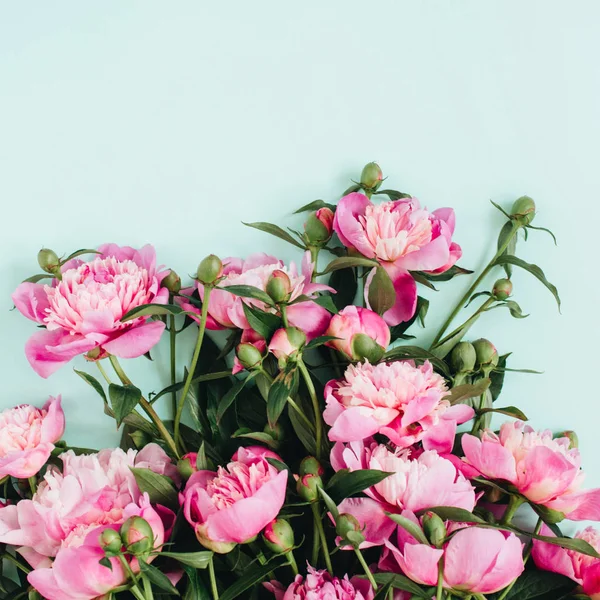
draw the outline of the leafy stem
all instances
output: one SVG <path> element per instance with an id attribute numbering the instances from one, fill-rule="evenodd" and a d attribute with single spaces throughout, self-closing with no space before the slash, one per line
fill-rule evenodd
<path id="1" fill-rule="evenodd" d="M 507 508 L 501 520 L 501 524 L 506 525 L 510 524 L 518 508 L 523 504 L 524 500 L 523 498 L 519 496 L 511 495 L 509 501 Z"/>
<path id="2" fill-rule="evenodd" d="M 210 581 L 211 589 L 213 600 L 219 600 L 219 596 L 216 579 L 214 567 L 214 561 L 212 557 L 208 564 L 209 575 Z"/>
<path id="3" fill-rule="evenodd" d="M 354 548 L 354 551 L 374 591 L 378 590 L 377 584 L 369 567 L 366 562 L 359 548 Z"/>
<path id="4" fill-rule="evenodd" d="M 315 526 L 320 542 L 321 549 L 325 560 L 326 567 L 330 575 L 333 575 L 332 563 L 327 545 L 327 541 L 321 516 L 319 512 L 319 502 L 312 502 L 311 507 L 313 514 Z"/>
<path id="5" fill-rule="evenodd" d="M 170 368 L 171 384 L 173 387 L 176 383 L 176 335 L 177 335 L 175 319 L 175 315 L 170 315 L 169 318 L 170 351 Z M 177 393 L 175 389 L 171 392 L 172 404 L 172 414 L 174 419 L 177 412 Z"/>
<path id="6" fill-rule="evenodd" d="M 298 362 L 298 366 L 305 382 L 312 402 L 315 419 L 315 429 L 316 435 L 315 439 L 316 449 L 316 457 L 319 461 L 321 454 L 322 439 L 323 429 L 323 424 L 319 402 L 313 382 L 309 372 L 301 358 Z"/>

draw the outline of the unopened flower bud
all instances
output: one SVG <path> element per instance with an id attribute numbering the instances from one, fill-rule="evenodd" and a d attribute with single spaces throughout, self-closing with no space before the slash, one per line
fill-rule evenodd
<path id="1" fill-rule="evenodd" d="M 197 466 L 197 452 L 189 452 L 180 458 L 177 464 L 177 469 L 182 478 L 187 479 L 193 474 L 198 471 Z"/>
<path id="2" fill-rule="evenodd" d="M 439 548 L 442 547 L 444 541 L 447 535 L 447 531 L 443 520 L 435 512 L 427 511 L 422 518 L 422 524 L 425 535 L 433 545 Z"/>
<path id="3" fill-rule="evenodd" d="M 331 237 L 333 230 L 333 221 L 334 213 L 328 208 L 322 208 L 317 211 L 309 215 L 304 226 L 308 242 L 312 244 L 322 244 L 328 241 Z"/>
<path id="4" fill-rule="evenodd" d="M 52 249 L 42 248 L 38 253 L 38 263 L 42 270 L 48 273 L 53 274 L 60 270 L 60 260 L 56 253 Z"/>
<path id="5" fill-rule="evenodd" d="M 353 514 L 343 513 L 338 516 L 336 523 L 336 534 L 341 537 L 340 546 L 351 546 L 355 548 L 359 547 L 361 543 L 365 541 L 361 526 L 359 522 Z"/>
<path id="6" fill-rule="evenodd" d="M 567 430 L 554 437 L 565 437 L 569 439 L 570 443 L 569 448 L 571 449 L 575 449 L 579 448 L 579 444 L 578 437 L 575 431 Z"/>
<path id="7" fill-rule="evenodd" d="M 358 333 L 353 336 L 351 341 L 352 359 L 356 361 L 368 360 L 372 364 L 379 362 L 385 353 L 385 349 L 374 340 L 366 334 L 362 333 Z"/>
<path id="8" fill-rule="evenodd" d="M 535 216 L 536 206 L 534 200 L 528 196 L 522 196 L 515 201 L 511 210 L 511 217 L 522 225 L 529 225 L 533 220 Z"/>
<path id="9" fill-rule="evenodd" d="M 469 342 L 462 341 L 455 346 L 450 354 L 449 361 L 450 366 L 455 373 L 462 373 L 467 371 L 471 371 L 474 369 L 477 359 L 476 348 Z"/>
<path id="10" fill-rule="evenodd" d="M 307 475 L 300 476 L 297 482 L 297 487 L 296 487 L 298 495 L 304 500 L 311 503 L 318 501 L 319 497 L 318 489 L 324 485 L 320 476 L 311 474 L 305 474 Z"/>
<path id="11" fill-rule="evenodd" d="M 296 357 L 306 343 L 306 334 L 301 330 L 294 327 L 289 327 L 277 330 L 271 339 L 268 348 L 271 353 L 280 361 L 280 364 L 284 363 L 291 357 Z"/>
<path id="12" fill-rule="evenodd" d="M 511 295 L 513 290 L 513 284 L 509 279 L 503 278 L 496 281 L 493 287 L 492 293 L 495 299 L 502 301 L 507 299 Z"/>
<path id="13" fill-rule="evenodd" d="M 148 554 L 154 547 L 154 533 L 149 523 L 143 517 L 135 516 L 126 520 L 123 524 L 120 531 L 121 538 L 123 543 L 131 554 L 138 555 Z"/>
<path id="14" fill-rule="evenodd" d="M 268 280 L 266 286 L 266 291 L 267 293 L 275 303 L 279 303 L 288 301 L 292 292 L 290 277 L 282 270 L 274 270 Z"/>
<path id="15" fill-rule="evenodd" d="M 111 528 L 108 528 L 103 530 L 99 537 L 99 543 L 101 548 L 109 555 L 116 555 L 122 550 L 123 542 L 120 533 Z"/>
<path id="16" fill-rule="evenodd" d="M 169 290 L 172 294 L 177 294 L 181 289 L 181 280 L 178 274 L 174 270 L 170 270 L 169 274 L 162 280 L 162 285 Z"/>
<path id="17" fill-rule="evenodd" d="M 215 541 L 209 538 L 206 531 L 207 525 L 205 524 L 198 524 L 195 528 L 196 537 L 201 545 L 210 550 L 218 554 L 226 554 L 232 551 L 235 547 L 237 543 L 231 542 L 223 542 Z"/>
<path id="18" fill-rule="evenodd" d="M 285 436 L 285 432 L 280 422 L 273 425 L 267 423 L 264 428 L 263 431 L 272 437 L 276 442 L 280 442 L 284 440 Z"/>
<path id="19" fill-rule="evenodd" d="M 310 456 L 304 458 L 301 462 L 299 468 L 299 474 L 304 475 L 308 474 L 320 476 L 324 474 L 324 469 L 319 461 L 314 457 Z"/>
<path id="20" fill-rule="evenodd" d="M 494 345 L 487 339 L 482 338 L 473 342 L 476 353 L 477 362 L 479 366 L 496 366 L 499 360 L 498 353 Z"/>
<path id="21" fill-rule="evenodd" d="M 275 554 L 283 554 L 292 550 L 294 546 L 294 532 L 289 522 L 283 519 L 276 519 L 267 525 L 263 533 L 264 544 Z"/>
<path id="22" fill-rule="evenodd" d="M 201 283 L 207 285 L 215 283 L 222 275 L 223 267 L 221 260 L 215 255 L 211 254 L 204 258 L 200 263 L 197 270 L 197 280 Z"/>
<path id="23" fill-rule="evenodd" d="M 250 343 L 240 343 L 236 348 L 236 355 L 242 366 L 249 370 L 253 369 L 261 365 L 263 359 L 263 355 L 257 347 Z"/>
<path id="24" fill-rule="evenodd" d="M 383 179 L 383 174 L 381 169 L 377 163 L 371 162 L 364 166 L 361 174 L 360 183 L 363 188 L 369 190 L 375 190 L 380 186 Z"/>

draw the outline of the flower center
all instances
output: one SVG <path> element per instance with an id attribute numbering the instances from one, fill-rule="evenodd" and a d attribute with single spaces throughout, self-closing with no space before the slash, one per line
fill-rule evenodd
<path id="1" fill-rule="evenodd" d="M 0 457 L 4 457 L 10 453 L 36 447 L 40 443 L 42 422 L 47 411 L 28 405 L 22 405 L 0 413 Z"/>
<path id="2" fill-rule="evenodd" d="M 219 467 L 216 477 L 208 484 L 206 489 L 208 494 L 211 498 L 215 507 L 219 510 L 225 509 L 241 499 L 250 497 L 270 479 L 270 475 L 265 465 L 261 462 L 250 465 L 235 462 L 237 463 L 230 463 L 227 468 Z"/>

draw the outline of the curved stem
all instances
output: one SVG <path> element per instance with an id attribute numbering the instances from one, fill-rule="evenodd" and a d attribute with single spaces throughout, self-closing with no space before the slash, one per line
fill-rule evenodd
<path id="1" fill-rule="evenodd" d="M 214 568 L 214 562 L 211 558 L 208 565 L 210 581 L 213 600 L 219 600 L 219 596 Z"/>
<path id="2" fill-rule="evenodd" d="M 319 535 L 320 543 L 326 566 L 327 569 L 330 575 L 333 575 L 333 572 L 331 560 L 328 549 L 327 542 L 319 509 L 318 510 L 319 502 L 312 502 L 311 507 L 313 514 L 315 525 Z"/>
<path id="3" fill-rule="evenodd" d="M 485 277 L 495 265 L 495 261 L 505 252 L 519 228 L 519 225 L 514 221 L 512 221 L 512 231 L 505 241 L 500 247 L 492 259 L 473 283 L 457 304 L 436 335 L 432 344 L 432 347 L 437 344 L 451 323 Z"/>
<path id="4" fill-rule="evenodd" d="M 303 361 L 300 358 L 298 365 L 307 387 L 312 403 L 315 416 L 315 431 L 316 457 L 319 461 L 321 454 L 323 424 L 319 401 L 317 397 L 315 388 L 310 375 Z"/>
<path id="5" fill-rule="evenodd" d="M 131 569 L 129 564 L 123 555 L 119 555 L 118 558 L 124 570 L 132 581 L 132 586 L 129 591 L 139 600 L 146 600 L 142 592 L 138 586 L 138 579 Z"/>
<path id="6" fill-rule="evenodd" d="M 110 385 L 112 382 L 106 371 L 102 365 L 100 360 L 96 361 L 95 362 L 96 366 L 107 383 Z"/>
<path id="7" fill-rule="evenodd" d="M 510 524 L 517 510 L 523 503 L 524 499 L 518 496 L 511 495 L 509 501 L 507 508 L 500 522 L 500 524 L 506 525 Z"/>
<path id="8" fill-rule="evenodd" d="M 289 323 L 287 315 L 287 306 L 284 304 L 278 304 L 281 315 L 282 321 L 285 328 L 289 327 Z"/>
<path id="9" fill-rule="evenodd" d="M 467 319 L 464 323 L 455 329 L 449 334 L 445 336 L 435 344 L 432 344 L 432 348 L 434 345 L 438 346 L 444 344 L 448 340 L 457 335 L 460 331 L 464 329 L 468 330 L 478 319 L 482 313 L 486 311 L 488 307 L 496 301 L 495 298 L 490 297 L 476 310 L 472 316 Z"/>
<path id="10" fill-rule="evenodd" d="M 443 594 L 443 556 L 438 563 L 438 578 L 436 590 L 436 600 L 442 600 Z"/>
<path id="11" fill-rule="evenodd" d="M 148 578 L 143 575 L 142 574 L 142 579 L 145 596 L 146 600 L 154 600 L 154 597 L 150 581 L 149 582 Z"/>
<path id="12" fill-rule="evenodd" d="M 213 286 L 205 285 L 201 316 L 196 344 L 184 386 L 179 401 L 174 421 L 174 435 L 176 441 L 182 449 L 184 449 L 180 434 L 180 423 L 186 399 L 190 389 L 198 361 L 205 332 L 207 319 L 210 294 Z"/>
<path id="13" fill-rule="evenodd" d="M 311 559 L 311 565 L 316 565 L 318 560 L 319 548 L 319 532 L 316 519 L 313 519 L 313 541 Z"/>
<path id="14" fill-rule="evenodd" d="M 311 261 L 314 265 L 313 270 L 311 277 L 311 282 L 315 282 L 317 276 L 318 270 L 318 256 L 320 251 L 319 247 L 310 246 Z"/>
<path id="15" fill-rule="evenodd" d="M 169 319 L 170 351 L 170 368 L 171 384 L 173 387 L 176 383 L 176 336 L 177 334 L 176 329 L 175 316 L 170 314 Z M 172 405 L 172 416 L 174 420 L 177 410 L 177 393 L 174 389 L 171 395 Z"/>
<path id="16" fill-rule="evenodd" d="M 142 396 L 139 401 L 140 405 L 157 428 L 161 436 L 175 456 L 178 458 L 180 457 L 175 442 L 162 421 L 150 403 Z M 109 359 L 113 367 L 119 378 L 124 385 L 132 385 L 131 381 L 125 373 L 116 357 L 110 354 Z"/>
<path id="17" fill-rule="evenodd" d="M 293 571 L 294 575 L 298 575 L 299 573 L 298 567 L 292 550 L 291 550 L 284 555 L 288 558 L 289 564 Z"/>
<path id="18" fill-rule="evenodd" d="M 377 591 L 378 588 L 372 573 L 364 558 L 362 554 L 358 548 L 354 548 L 354 551 L 368 579 L 374 591 Z"/>

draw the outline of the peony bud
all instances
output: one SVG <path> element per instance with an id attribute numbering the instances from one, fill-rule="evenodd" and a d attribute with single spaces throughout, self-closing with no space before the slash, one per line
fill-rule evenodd
<path id="1" fill-rule="evenodd" d="M 343 513 L 338 516 L 336 523 L 336 533 L 341 539 L 340 546 L 351 546 L 355 548 L 359 547 L 361 543 L 365 541 L 365 537 L 362 533 L 362 529 L 359 522 L 353 514 Z"/>
<path id="2" fill-rule="evenodd" d="M 299 353 L 306 343 L 306 336 L 302 330 L 294 327 L 288 327 L 284 329 L 278 329 L 272 337 L 268 347 L 269 351 L 281 362 L 285 362 L 291 357 L 295 357 Z"/>
<path id="3" fill-rule="evenodd" d="M 475 347 L 469 342 L 460 342 L 455 346 L 450 354 L 449 361 L 450 366 L 455 373 L 461 373 L 473 370 L 476 364 L 477 356 Z"/>
<path id="4" fill-rule="evenodd" d="M 222 542 L 211 540 L 206 533 L 206 524 L 198 524 L 195 528 L 196 537 L 201 545 L 210 550 L 218 554 L 226 554 L 232 551 L 237 544 L 233 542 Z"/>
<path id="5" fill-rule="evenodd" d="M 290 552 L 294 546 L 294 532 L 289 522 L 283 519 L 276 519 L 267 525 L 263 533 L 263 539 L 266 546 L 275 554 L 282 554 Z"/>
<path id="6" fill-rule="evenodd" d="M 512 293 L 513 289 L 513 284 L 509 279 L 503 278 L 496 281 L 493 287 L 492 293 L 495 298 L 500 301 L 506 300 Z"/>
<path id="7" fill-rule="evenodd" d="M 523 226 L 528 225 L 532 222 L 535 216 L 536 206 L 534 200 L 527 196 L 522 196 L 515 201 L 512 207 L 511 213 L 511 217 Z"/>
<path id="8" fill-rule="evenodd" d="M 182 478 L 187 479 L 194 473 L 198 471 L 197 464 L 197 452 L 189 452 L 180 458 L 177 464 L 177 469 Z"/>
<path id="9" fill-rule="evenodd" d="M 249 370 L 259 367 L 262 364 L 263 356 L 259 349 L 254 345 L 250 343 L 240 343 L 236 348 L 236 355 L 242 366 Z"/>
<path id="10" fill-rule="evenodd" d="M 305 501 L 312 503 L 318 501 L 319 497 L 318 489 L 324 485 L 320 476 L 311 474 L 306 474 L 298 478 L 296 490 L 299 496 Z"/>
<path id="11" fill-rule="evenodd" d="M 197 280 L 204 285 L 210 285 L 215 283 L 222 275 L 223 267 L 221 260 L 215 255 L 211 254 L 204 258 L 200 263 L 197 270 Z"/>
<path id="12" fill-rule="evenodd" d="M 432 544 L 438 548 L 441 548 L 447 535 L 447 531 L 443 520 L 435 512 L 427 511 L 422 518 L 422 524 L 424 532 L 426 536 Z"/>
<path id="13" fill-rule="evenodd" d="M 555 436 L 559 438 L 562 437 L 567 437 L 570 442 L 569 449 L 575 449 L 579 448 L 579 444 L 578 437 L 575 431 L 567 430 Z"/>
<path id="14" fill-rule="evenodd" d="M 135 555 L 148 553 L 154 548 L 154 533 L 149 523 L 143 517 L 135 516 L 126 520 L 123 524 L 120 531 L 121 538 L 123 543 L 126 547 L 127 551 Z"/>
<path id="15" fill-rule="evenodd" d="M 383 179 L 383 174 L 381 169 L 377 163 L 371 162 L 364 166 L 361 174 L 360 183 L 364 190 L 376 190 L 380 186 Z"/>
<path id="16" fill-rule="evenodd" d="M 476 352 L 477 364 L 480 366 L 490 366 L 488 365 L 496 366 L 499 360 L 498 353 L 494 345 L 487 339 L 482 338 L 472 343 Z"/>
<path id="17" fill-rule="evenodd" d="M 379 362 L 385 353 L 385 349 L 369 336 L 363 333 L 358 333 L 353 336 L 351 341 L 352 359 L 356 361 L 368 360 L 372 364 Z"/>
<path id="18" fill-rule="evenodd" d="M 173 294 L 177 294 L 181 289 L 181 280 L 177 273 L 173 270 L 170 270 L 169 274 L 162 280 L 162 286 L 166 288 Z"/>
<path id="19" fill-rule="evenodd" d="M 287 302 L 290 298 L 292 288 L 290 279 L 287 273 L 282 270 L 274 270 L 268 280 L 266 286 L 266 291 L 267 293 L 275 303 Z"/>
<path id="20" fill-rule="evenodd" d="M 38 263 L 42 270 L 46 272 L 51 274 L 55 274 L 60 271 L 60 260 L 56 253 L 52 249 L 42 248 L 38 253 Z"/>
<path id="21" fill-rule="evenodd" d="M 107 555 L 116 555 L 121 552 L 123 542 L 120 533 L 111 528 L 108 528 L 103 530 L 99 537 L 99 541 L 100 547 L 104 550 Z"/>
<path id="22" fill-rule="evenodd" d="M 310 456 L 304 458 L 301 462 L 299 468 L 299 474 L 304 475 L 308 474 L 320 476 L 324 474 L 324 469 L 320 463 L 315 457 Z"/>
<path id="23" fill-rule="evenodd" d="M 333 229 L 333 221 L 334 213 L 328 208 L 323 208 L 309 215 L 305 224 L 304 227 L 306 234 L 306 238 L 310 244 L 314 244 L 318 245 L 327 242 L 331 237 Z"/>

